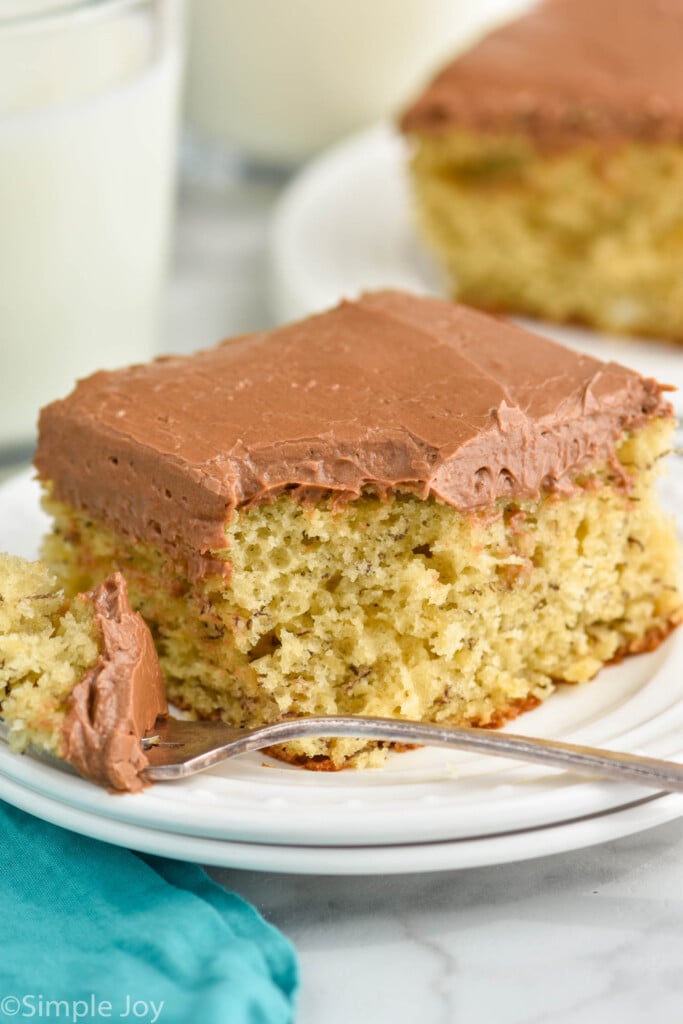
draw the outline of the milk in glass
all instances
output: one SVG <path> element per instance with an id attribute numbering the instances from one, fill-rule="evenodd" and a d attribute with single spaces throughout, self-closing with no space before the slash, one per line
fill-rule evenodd
<path id="1" fill-rule="evenodd" d="M 39 406 L 68 392 L 76 379 L 101 368 L 145 360 L 155 352 L 160 298 L 167 258 L 174 174 L 179 61 L 176 0 L 99 0 L 61 9 L 55 0 L 40 14 L 10 17 L 0 0 L 0 451 L 32 441 Z"/>

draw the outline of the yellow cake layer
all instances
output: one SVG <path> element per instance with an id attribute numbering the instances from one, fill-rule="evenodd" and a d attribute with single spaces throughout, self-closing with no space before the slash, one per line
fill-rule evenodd
<path id="1" fill-rule="evenodd" d="M 191 584 L 176 561 L 147 544 L 134 544 L 67 506 L 47 501 L 56 523 L 43 554 L 70 593 L 85 589 L 116 568 L 127 576 L 131 599 L 153 629 L 170 699 L 204 717 L 218 717 L 243 726 L 306 714 L 371 714 L 458 723 L 495 724 L 548 696 L 556 682 L 584 683 L 614 656 L 648 647 L 681 617 L 677 548 L 672 522 L 660 512 L 655 486 L 659 456 L 670 446 L 671 421 L 658 420 L 620 445 L 619 457 L 633 481 L 628 494 L 607 467 L 583 477 L 572 497 L 545 496 L 540 501 L 502 502 L 488 515 L 464 515 L 448 505 L 402 493 L 386 501 L 367 495 L 335 511 L 329 501 L 306 507 L 287 496 L 236 514 L 226 529 L 226 549 L 221 555 L 233 566 L 229 580 L 213 576 Z M 310 766 L 341 767 L 363 750 L 355 740 L 343 739 L 290 744 L 282 753 L 291 759 L 319 758 Z M 360 765 L 381 759 L 374 747 L 354 760 Z"/>
<path id="2" fill-rule="evenodd" d="M 580 322 L 613 332 L 659 336 L 683 341 L 683 144 L 587 144 L 555 152 L 539 152 L 526 137 L 452 131 L 418 137 L 412 165 L 419 219 L 426 238 L 449 274 L 453 296 L 480 308 L 523 313 L 555 321 Z"/>
<path id="3" fill-rule="evenodd" d="M 9 726 L 9 740 L 12 750 L 22 750 L 29 746 L 58 755 L 62 753 L 61 731 L 68 709 L 67 701 L 71 691 L 97 659 L 99 645 L 91 605 L 85 600 L 68 601 L 52 575 L 43 565 L 0 553 L 0 714 Z"/>

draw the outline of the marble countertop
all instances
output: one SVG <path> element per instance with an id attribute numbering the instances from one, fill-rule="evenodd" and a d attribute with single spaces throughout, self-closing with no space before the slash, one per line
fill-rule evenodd
<path id="1" fill-rule="evenodd" d="M 683 979 L 680 935 L 683 924 L 683 819 L 632 837 L 576 852 L 502 866 L 409 876 L 338 878 L 292 876 L 221 870 L 211 872 L 227 887 L 250 900 L 293 941 L 300 953 L 303 983 L 298 1024 L 591 1024 L 636 1024 L 678 1021 L 683 1003 Z"/>
<path id="2" fill-rule="evenodd" d="M 524 1024 L 634 1024 L 678 1021 L 683 1010 L 683 819 L 602 846 L 507 865 L 432 874 L 373 877 L 311 877 L 213 869 L 214 878 L 251 901 L 294 942 L 300 954 L 303 980 L 298 1024 Z M 267 303 L 267 239 L 269 214 L 282 186 L 277 181 L 229 178 L 210 167 L 183 185 L 171 280 L 163 331 L 165 349 L 178 352 L 201 347 L 233 333 L 264 328 L 272 322 Z"/>

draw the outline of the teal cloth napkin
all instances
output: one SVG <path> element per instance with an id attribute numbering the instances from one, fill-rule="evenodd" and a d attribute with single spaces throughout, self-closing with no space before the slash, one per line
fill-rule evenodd
<path id="1" fill-rule="evenodd" d="M 199 866 L 134 853 L 65 831 L 0 802 L 0 1022 L 26 1020 L 84 1022 L 114 1021 L 135 1024 L 288 1024 L 293 1020 L 298 977 L 296 956 L 289 942 L 245 901 L 217 886 Z"/>

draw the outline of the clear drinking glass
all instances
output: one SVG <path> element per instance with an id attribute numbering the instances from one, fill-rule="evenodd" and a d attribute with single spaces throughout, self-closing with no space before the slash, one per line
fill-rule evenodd
<path id="1" fill-rule="evenodd" d="M 39 406 L 70 391 L 75 379 L 95 370 L 147 359 L 156 350 L 159 307 L 167 260 L 174 188 L 178 96 L 181 61 L 180 44 L 181 0 L 23 0 L 0 0 L 0 454 L 32 444 Z"/>

